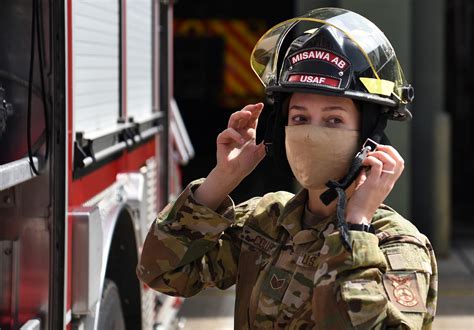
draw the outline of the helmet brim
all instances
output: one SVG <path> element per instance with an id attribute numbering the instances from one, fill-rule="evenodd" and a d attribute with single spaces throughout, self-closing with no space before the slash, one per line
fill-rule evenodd
<path id="1" fill-rule="evenodd" d="M 386 108 L 389 113 L 389 119 L 399 121 L 411 120 L 412 116 L 411 112 L 406 107 L 406 105 L 401 104 L 393 99 L 359 91 L 349 90 L 342 91 L 338 90 L 333 91 L 326 89 L 315 89 L 314 87 L 296 86 L 269 86 L 264 90 L 270 98 L 275 93 L 307 93 L 350 98 L 356 100 L 374 103 Z"/>

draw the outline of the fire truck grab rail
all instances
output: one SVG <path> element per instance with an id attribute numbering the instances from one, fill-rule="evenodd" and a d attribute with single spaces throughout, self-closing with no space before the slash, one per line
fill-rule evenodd
<path id="1" fill-rule="evenodd" d="M 32 171 L 30 166 L 30 162 L 28 158 L 24 158 L 0 166 L 0 191 L 5 190 L 18 184 L 22 183 L 31 179 L 36 176 Z M 38 166 L 38 157 L 33 157 L 34 166 Z"/>
<path id="2" fill-rule="evenodd" d="M 90 156 L 86 157 L 82 160 L 83 168 L 85 168 L 91 165 L 95 162 L 101 161 L 117 153 L 122 151 L 128 147 L 132 146 L 136 143 L 138 143 L 142 140 L 145 140 L 160 132 L 160 127 L 153 127 L 140 134 L 129 138 L 110 147 L 100 151 L 95 154 L 94 157 Z"/>
<path id="3" fill-rule="evenodd" d="M 164 115 L 160 111 L 139 121 L 135 121 L 129 117 L 129 122 L 117 124 L 117 126 L 108 130 L 99 132 L 91 133 L 76 132 L 76 138 L 74 144 L 74 176 L 79 176 L 86 171 L 92 166 L 103 162 L 127 149 L 133 148 L 148 140 L 163 130 Z"/>

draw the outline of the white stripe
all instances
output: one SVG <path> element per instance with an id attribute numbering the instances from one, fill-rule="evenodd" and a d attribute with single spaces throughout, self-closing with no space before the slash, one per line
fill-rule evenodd
<path id="1" fill-rule="evenodd" d="M 65 316 L 65 325 L 69 324 L 71 322 L 72 318 L 72 314 L 71 310 L 68 310 Z"/>
<path id="2" fill-rule="evenodd" d="M 69 171 L 66 171 L 64 179 L 65 181 L 65 189 L 64 210 L 66 210 L 64 215 L 65 225 L 64 234 L 65 232 L 64 245 L 65 252 L 64 255 L 64 265 L 63 284 L 64 282 L 63 291 L 63 312 L 66 317 L 63 321 L 63 329 L 71 320 L 71 312 L 66 312 L 68 297 L 68 232 L 69 234 L 68 225 L 68 218 L 67 214 L 68 206 L 68 175 Z M 69 8 L 67 0 L 66 2 L 64 15 L 65 21 L 64 19 L 65 41 L 65 56 L 66 60 L 65 67 L 65 75 L 64 86 L 66 86 L 65 90 L 68 91 L 68 78 L 69 73 L 68 68 L 69 64 L 68 62 L 69 58 L 68 54 L 73 50 L 68 48 L 69 41 L 68 38 L 69 33 L 68 28 L 69 24 L 68 17 L 68 12 L 73 8 Z M 64 125 L 65 132 L 68 132 L 69 114 L 69 92 L 66 92 L 66 98 L 65 102 L 66 106 L 66 113 Z M 68 155 L 70 151 L 69 148 L 68 134 L 65 134 L 65 139 L 66 153 L 64 161 L 65 161 L 64 165 L 67 170 L 68 168 Z M 66 322 L 66 319 L 69 314 L 69 321 Z M 74 122 L 72 127 L 74 130 Z"/>

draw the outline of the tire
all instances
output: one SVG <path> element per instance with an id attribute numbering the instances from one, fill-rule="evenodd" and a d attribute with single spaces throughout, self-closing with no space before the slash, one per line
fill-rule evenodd
<path id="1" fill-rule="evenodd" d="M 108 279 L 105 279 L 99 312 L 99 316 L 98 327 L 99 330 L 126 330 L 125 325 L 124 318 L 121 305 L 120 297 L 118 288 L 114 282 Z"/>

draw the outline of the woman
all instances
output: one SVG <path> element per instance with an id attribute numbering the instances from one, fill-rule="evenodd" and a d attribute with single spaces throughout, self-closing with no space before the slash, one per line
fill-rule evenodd
<path id="1" fill-rule="evenodd" d="M 249 105 L 231 115 L 227 128 L 217 137 L 217 165 L 206 178 L 192 182 L 179 197 L 162 211 L 148 234 L 137 271 L 139 278 L 150 287 L 170 295 L 191 296 L 208 287 L 227 288 L 236 283 L 235 328 L 240 329 L 310 329 L 386 328 L 415 329 L 431 326 L 436 306 L 437 272 L 435 258 L 429 241 L 409 222 L 383 203 L 403 171 L 404 163 L 398 152 L 389 145 L 383 132 L 387 119 L 407 120 L 412 116 L 405 106 L 413 99 L 412 89 L 405 81 L 392 47 L 381 31 L 365 18 L 346 10 L 325 8 L 282 23 L 269 30 L 258 42 L 252 55 L 251 65 L 274 102 L 273 125 L 263 144 L 255 144 L 255 132 L 263 103 Z M 268 150 L 282 170 L 291 171 L 303 188 L 296 196 L 286 192 L 270 193 L 235 206 L 228 195 L 262 160 Z"/>

